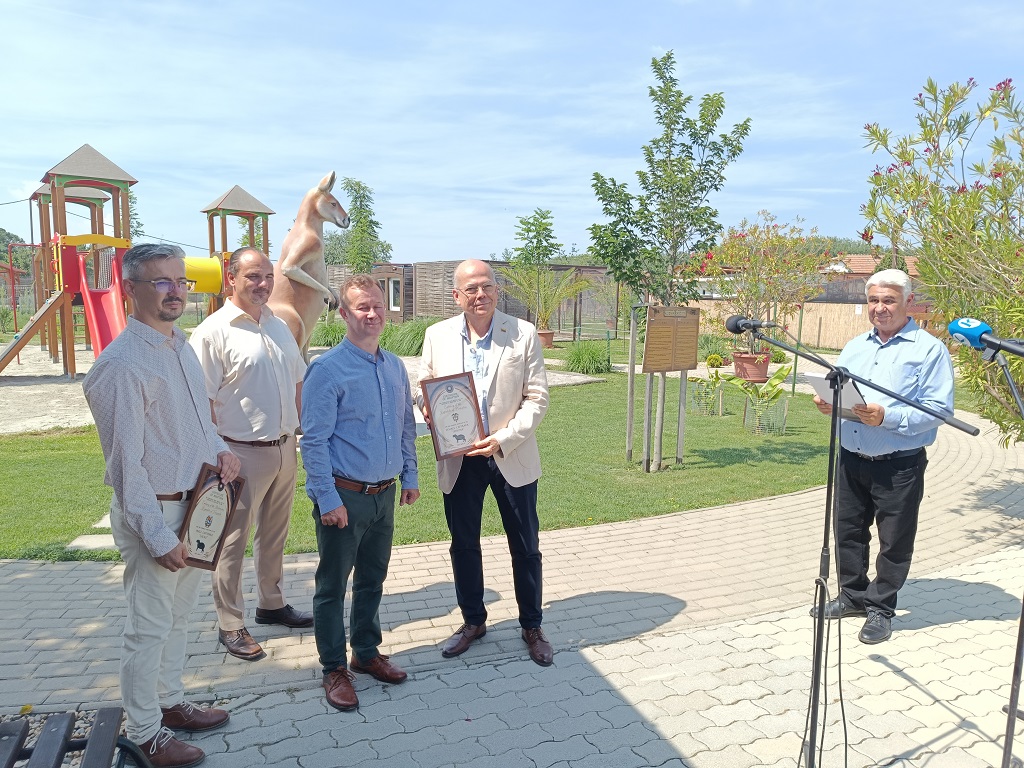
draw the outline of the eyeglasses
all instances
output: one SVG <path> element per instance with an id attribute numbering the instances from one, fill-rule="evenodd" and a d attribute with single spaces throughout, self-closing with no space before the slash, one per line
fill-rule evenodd
<path id="1" fill-rule="evenodd" d="M 463 289 L 456 287 L 453 289 L 469 297 L 473 297 L 483 293 L 490 295 L 496 293 L 498 286 L 492 283 L 487 283 L 480 285 L 470 285 Z"/>
<path id="2" fill-rule="evenodd" d="M 132 283 L 150 283 L 158 292 L 168 293 L 175 287 L 182 291 L 190 291 L 195 288 L 196 282 L 192 280 L 183 279 L 179 280 L 162 279 L 152 280 L 132 279 Z"/>

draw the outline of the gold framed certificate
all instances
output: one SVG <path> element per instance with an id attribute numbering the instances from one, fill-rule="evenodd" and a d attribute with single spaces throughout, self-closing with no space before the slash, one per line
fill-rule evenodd
<path id="1" fill-rule="evenodd" d="M 431 434 L 436 458 L 440 460 L 465 454 L 473 449 L 473 444 L 485 436 L 472 373 L 465 372 L 447 376 L 420 380 L 424 400 L 428 406 L 431 425 Z"/>
<path id="2" fill-rule="evenodd" d="M 224 536 L 239 500 L 244 481 L 240 476 L 227 485 L 221 482 L 216 466 L 204 462 L 200 472 L 198 482 L 193 490 L 185 517 L 179 532 L 179 538 L 185 545 L 188 551 L 185 561 L 187 565 L 207 570 L 214 570 L 219 560 L 224 541 Z"/>

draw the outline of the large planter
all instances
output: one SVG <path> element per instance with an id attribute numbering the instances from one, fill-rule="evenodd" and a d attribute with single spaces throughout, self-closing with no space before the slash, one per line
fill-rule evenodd
<path id="1" fill-rule="evenodd" d="M 768 381 L 768 369 L 770 361 L 770 353 L 766 352 L 756 354 L 741 352 L 734 352 L 732 356 L 735 375 L 750 382 L 761 383 Z"/>
<path id="2" fill-rule="evenodd" d="M 537 333 L 543 348 L 548 349 L 554 348 L 553 338 L 555 332 L 552 330 L 538 330 Z"/>

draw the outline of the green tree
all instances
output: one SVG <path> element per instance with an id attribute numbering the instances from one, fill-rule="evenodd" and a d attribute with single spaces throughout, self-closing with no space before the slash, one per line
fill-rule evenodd
<path id="1" fill-rule="evenodd" d="M 130 187 L 128 190 L 129 212 L 129 238 L 133 243 L 144 236 L 144 226 L 141 219 L 138 208 L 138 201 L 134 191 Z"/>
<path id="2" fill-rule="evenodd" d="M 608 222 L 591 226 L 592 251 L 601 263 L 607 265 L 615 278 L 640 296 L 650 295 L 665 305 L 684 303 L 699 296 L 695 274 L 689 268 L 692 260 L 702 258 L 721 230 L 715 209 L 709 203 L 709 196 L 723 187 L 727 165 L 738 157 L 751 126 L 749 118 L 733 126 L 731 132 L 714 135 L 726 107 L 723 93 L 707 94 L 701 99 L 697 118 L 686 116 L 693 97 L 683 94 L 674 75 L 674 56 L 671 51 L 651 63 L 657 84 L 648 89 L 661 134 L 642 148 L 646 169 L 637 171 L 640 194 L 633 195 L 624 184 L 595 172 L 592 185 Z"/>
<path id="3" fill-rule="evenodd" d="M 262 252 L 266 253 L 263 222 L 264 223 L 263 217 L 256 217 L 254 221 L 255 245 Z M 246 247 L 251 245 L 249 235 L 249 221 L 243 218 L 239 218 L 238 223 L 242 233 L 238 241 L 239 247 Z"/>
<path id="4" fill-rule="evenodd" d="M 17 235 L 0 227 L 0 263 L 6 266 L 8 263 L 8 246 L 12 244 L 27 242 Z M 16 268 L 24 270 L 31 275 L 32 248 L 16 248 L 12 249 L 13 263 Z"/>
<path id="5" fill-rule="evenodd" d="M 562 253 L 562 244 L 556 241 L 553 226 L 553 216 L 551 211 L 538 208 L 530 215 L 518 218 L 515 238 L 520 244 L 513 248 L 512 263 L 524 265 L 544 265 Z"/>
<path id="6" fill-rule="evenodd" d="M 948 319 L 967 316 L 990 320 L 1000 337 L 1024 337 L 1024 112 L 1009 79 L 997 83 L 973 109 L 967 103 L 978 84 L 972 79 L 940 88 L 931 78 L 914 100 L 917 110 L 917 131 L 900 137 L 874 123 L 864 126 L 869 149 L 888 155 L 888 164 L 876 167 L 870 179 L 871 191 L 863 210 L 868 223 L 863 236 L 867 241 L 880 236 L 879 252 L 890 257 L 914 251 L 923 291 L 936 312 Z M 957 361 L 963 382 L 979 397 L 982 414 L 996 422 L 1007 442 L 1024 440 L 1024 425 L 997 366 L 983 361 L 978 353 L 966 347 L 959 351 Z M 1016 381 L 1024 380 L 1024 360 L 1012 356 L 1009 362 Z"/>
<path id="7" fill-rule="evenodd" d="M 349 214 L 351 223 L 348 229 L 327 233 L 324 237 L 324 255 L 327 264 L 347 264 L 356 272 L 368 273 L 375 263 L 386 263 L 391 261 L 392 246 L 380 238 L 381 223 L 376 220 L 373 208 L 373 190 L 361 181 L 346 177 L 341 181 L 341 187 L 348 194 L 349 204 L 346 210 Z"/>

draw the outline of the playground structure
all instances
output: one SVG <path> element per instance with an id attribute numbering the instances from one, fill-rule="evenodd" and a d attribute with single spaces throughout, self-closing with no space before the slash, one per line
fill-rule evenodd
<path id="1" fill-rule="evenodd" d="M 75 307 L 83 307 L 85 345 L 97 356 L 127 326 L 128 300 L 122 288 L 121 259 L 130 245 L 130 215 L 128 189 L 138 181 L 87 144 L 46 172 L 32 200 L 37 204 L 41 245 L 30 245 L 34 251 L 32 263 L 34 314 L 11 342 L 0 348 L 0 371 L 4 370 L 35 337 L 54 363 L 63 362 L 63 372 L 72 379 L 76 377 L 75 344 Z M 258 221 L 266 250 L 269 216 L 275 213 L 237 185 L 201 211 L 208 217 L 209 256 L 185 258 L 186 276 L 196 282 L 195 291 L 211 295 L 211 310 L 221 305 L 227 289 L 224 273 L 231 249 L 228 244 L 227 217 L 236 216 L 249 222 L 249 242 L 256 242 Z M 68 235 L 68 204 L 81 204 L 89 209 L 90 233 L 80 235 Z M 10 278 L 13 309 L 17 319 L 15 269 L 9 255 L 9 265 L 3 265 Z M 113 235 L 105 234 L 104 207 L 109 201 L 113 217 Z M 221 248 L 216 248 L 215 219 L 220 218 Z"/>

